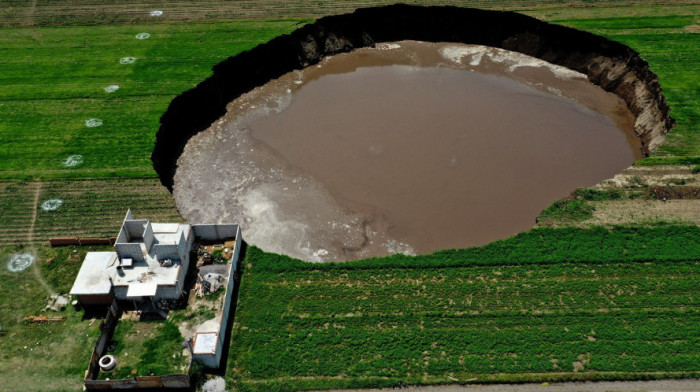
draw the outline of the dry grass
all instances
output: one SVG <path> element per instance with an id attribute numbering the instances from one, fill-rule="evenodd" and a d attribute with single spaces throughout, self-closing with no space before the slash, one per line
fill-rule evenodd
<path id="1" fill-rule="evenodd" d="M 594 203 L 595 209 L 593 213 L 593 217 L 580 223 L 581 227 L 600 225 L 608 226 L 615 225 L 643 225 L 663 221 L 674 223 L 693 224 L 700 225 L 700 200 L 670 200 L 666 201 L 654 200 L 624 200 L 620 201 L 602 201 Z"/>

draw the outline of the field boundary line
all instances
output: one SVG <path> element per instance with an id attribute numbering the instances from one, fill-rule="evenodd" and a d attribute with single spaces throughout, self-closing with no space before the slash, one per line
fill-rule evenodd
<path id="1" fill-rule="evenodd" d="M 43 186 L 43 182 L 38 181 L 31 184 L 35 187 L 33 194 L 34 194 L 33 203 L 33 207 L 32 216 L 28 233 L 27 234 L 27 241 L 29 244 L 33 244 L 34 238 L 34 230 L 37 217 L 38 213 L 38 203 L 41 192 Z"/>

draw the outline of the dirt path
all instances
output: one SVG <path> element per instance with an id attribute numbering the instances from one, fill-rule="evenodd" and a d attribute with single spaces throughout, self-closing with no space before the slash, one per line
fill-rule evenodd
<path id="1" fill-rule="evenodd" d="M 28 7 L 27 8 L 28 10 L 27 15 L 24 22 L 24 25 L 32 25 L 33 23 L 37 7 L 37 0 L 32 0 Z"/>
<path id="2" fill-rule="evenodd" d="M 37 217 L 38 209 L 38 204 L 39 198 L 43 184 L 42 182 L 35 182 L 30 185 L 35 188 L 33 192 L 34 199 L 33 200 L 33 208 L 31 221 L 29 230 L 27 236 L 27 243 L 32 245 L 34 238 L 34 229 Z"/>
<path id="3" fill-rule="evenodd" d="M 485 392 L 629 392 L 640 392 L 644 391 L 665 392 L 700 391 L 700 379 L 685 379 L 683 380 L 630 381 L 598 382 L 569 382 L 545 384 L 503 384 L 481 385 L 421 386 L 396 389 L 405 392 L 468 392 L 472 391 Z M 366 389 L 362 390 L 353 390 L 353 392 L 372 392 L 387 391 L 391 389 Z"/>
<path id="4" fill-rule="evenodd" d="M 37 251 L 34 242 L 34 229 L 37 217 L 39 199 L 43 185 L 43 182 L 35 182 L 31 184 L 35 188 L 33 192 L 34 199 L 33 200 L 33 208 L 30 226 L 27 236 L 27 243 L 30 247 L 30 251 L 34 256 L 36 260 L 37 257 Z M 31 267 L 37 281 L 44 287 L 48 294 L 54 294 L 54 290 L 50 287 L 41 274 L 38 264 L 35 262 Z"/>

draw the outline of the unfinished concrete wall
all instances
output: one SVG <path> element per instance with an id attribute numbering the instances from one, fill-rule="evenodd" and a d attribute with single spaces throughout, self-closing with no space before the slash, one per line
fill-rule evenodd
<path id="1" fill-rule="evenodd" d="M 192 226 L 195 235 L 198 239 L 206 241 L 219 241 L 228 238 L 234 238 L 239 231 L 238 229 L 238 225 L 234 224 L 200 224 Z"/>
<path id="2" fill-rule="evenodd" d="M 238 283 L 235 279 L 239 264 L 240 251 L 242 244 L 242 238 L 240 228 L 236 226 L 235 239 L 235 245 L 232 254 L 231 261 L 231 265 L 227 279 L 226 293 L 223 308 L 221 321 L 218 332 L 217 349 L 214 354 L 198 354 L 193 356 L 194 359 L 200 362 L 209 368 L 220 368 L 226 339 L 230 337 L 227 335 L 228 323 L 231 316 L 231 311 L 233 304 L 233 295 L 235 288 Z"/>
<path id="3" fill-rule="evenodd" d="M 128 291 L 128 286 L 113 286 L 113 288 L 114 296 L 118 299 L 125 299 Z"/>
<path id="4" fill-rule="evenodd" d="M 143 235 L 143 240 L 147 250 L 150 250 L 153 244 L 154 240 L 154 235 L 151 223 L 149 222 L 148 222 L 144 230 Z"/>
<path id="5" fill-rule="evenodd" d="M 116 327 L 120 317 L 121 317 L 121 311 L 116 301 L 113 301 L 109 308 L 105 319 L 100 324 L 100 334 L 94 347 L 85 377 L 86 387 L 88 382 L 96 379 L 99 375 L 100 370 L 99 365 L 99 360 L 105 353 L 106 344 L 111 341 Z"/>
<path id="6" fill-rule="evenodd" d="M 184 287 L 185 278 L 190 267 L 190 253 L 193 248 L 195 239 L 195 235 L 190 235 L 186 237 L 182 232 L 178 247 L 178 251 L 181 255 L 181 266 L 182 270 L 180 275 L 178 279 L 178 283 L 180 287 Z"/>
<path id="7" fill-rule="evenodd" d="M 120 259 L 127 258 L 131 258 L 136 261 L 144 261 L 145 259 L 142 247 L 142 244 L 138 243 L 115 243 L 115 249 Z"/>
<path id="8" fill-rule="evenodd" d="M 106 305 L 111 303 L 114 299 L 114 292 L 109 294 L 101 295 L 78 295 L 77 297 L 80 304 L 84 306 L 99 305 Z"/>
<path id="9" fill-rule="evenodd" d="M 178 283 L 174 285 L 160 285 L 158 286 L 154 300 L 164 299 L 169 300 L 175 300 L 179 299 L 182 292 L 182 282 L 178 281 Z M 184 280 L 184 274 L 180 274 L 183 276 Z"/>
<path id="10" fill-rule="evenodd" d="M 189 388 L 191 384 L 189 376 L 184 374 L 173 374 L 173 375 L 142 377 L 136 377 L 132 379 L 116 380 L 85 380 L 85 386 L 87 390 L 125 390 L 142 389 L 181 388 Z"/>
<path id="11" fill-rule="evenodd" d="M 152 249 L 155 253 L 159 261 L 167 259 L 171 259 L 180 260 L 180 254 L 178 244 L 155 244 Z"/>
<path id="12" fill-rule="evenodd" d="M 189 250 L 191 249 L 191 245 L 193 241 L 189 238 L 186 238 L 184 232 L 182 232 L 178 241 L 177 248 L 177 252 L 180 257 L 181 258 L 185 258 L 183 257 L 188 256 Z"/>

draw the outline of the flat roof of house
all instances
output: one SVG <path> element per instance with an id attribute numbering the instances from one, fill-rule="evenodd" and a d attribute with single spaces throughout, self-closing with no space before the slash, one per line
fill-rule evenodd
<path id="1" fill-rule="evenodd" d="M 185 241 L 189 237 L 191 226 L 188 224 L 166 223 L 151 223 L 152 230 L 154 235 L 154 244 L 178 244 L 182 234 L 184 234 Z"/>
<path id="2" fill-rule="evenodd" d="M 160 262 L 165 261 L 157 258 L 155 245 L 177 245 L 183 234 L 186 240 L 190 233 L 191 227 L 187 224 L 151 223 L 154 235 L 154 239 L 153 246 L 149 253 L 145 255 L 145 261 L 133 261 L 131 267 L 121 269 L 118 274 L 112 274 L 112 278 L 114 286 L 129 286 L 128 297 L 147 296 L 155 295 L 156 286 L 142 286 L 137 289 L 135 287 L 133 293 L 144 293 L 142 294 L 132 294 L 132 286 L 145 285 L 173 285 L 177 284 L 181 262 L 178 258 L 170 258 L 171 262 L 171 266 L 162 266 Z"/>
<path id="3" fill-rule="evenodd" d="M 181 265 L 180 260 L 172 259 L 172 265 L 168 267 L 161 266 L 158 261 L 148 256 L 145 261 L 133 261 L 132 267 L 126 268 L 122 268 L 120 272 L 115 271 L 112 275 L 112 281 L 114 286 L 129 286 L 141 284 L 170 285 L 176 285 Z"/>
<path id="4" fill-rule="evenodd" d="M 193 354 L 214 354 L 216 353 L 218 338 L 218 333 L 214 332 L 207 332 L 205 333 L 199 333 L 195 334 L 194 345 L 193 350 Z"/>
<path id="5" fill-rule="evenodd" d="M 73 286 L 70 292 L 71 295 L 101 295 L 110 294 L 112 287 L 110 280 L 110 271 L 109 266 L 117 263 L 117 256 L 116 252 L 88 252 L 77 276 Z"/>

